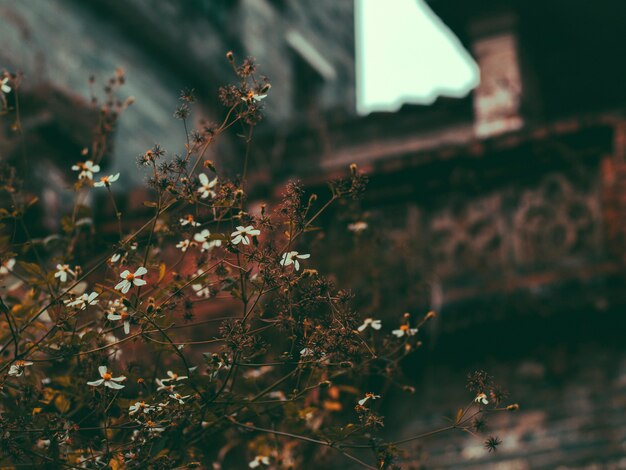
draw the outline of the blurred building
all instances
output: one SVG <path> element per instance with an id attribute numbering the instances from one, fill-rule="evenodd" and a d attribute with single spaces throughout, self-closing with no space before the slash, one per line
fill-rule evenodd
<path id="1" fill-rule="evenodd" d="M 343 173 L 353 161 L 369 174 L 371 182 L 364 205 L 374 222 L 364 238 L 383 233 L 391 239 L 377 248 L 395 262 L 376 261 L 377 282 L 381 287 L 380 311 L 422 311 L 435 307 L 441 316 L 430 331 L 428 349 L 406 367 L 418 390 L 410 421 L 402 435 L 418 434 L 445 423 L 441 414 L 454 415 L 454 406 L 464 402 L 463 373 L 477 366 L 492 372 L 510 391 L 511 400 L 521 402 L 522 413 L 495 418 L 487 429 L 505 440 L 497 454 L 488 454 L 474 436 L 443 435 L 424 443 L 428 468 L 524 469 L 583 468 L 626 468 L 626 351 L 624 344 L 626 293 L 625 271 L 626 187 L 626 64 L 619 59 L 619 46 L 626 42 L 626 5 L 608 1 L 469 1 L 432 0 L 429 4 L 472 53 L 481 71 L 481 84 L 465 99 L 441 98 L 432 106 L 406 106 L 396 113 L 376 113 L 360 118 L 327 117 L 321 125 L 294 130 L 279 141 L 274 136 L 258 148 L 266 151 L 264 168 L 273 170 L 260 181 L 300 177 L 323 192 L 326 179 Z M 354 270 L 356 259 L 334 260 L 334 269 Z M 405 422 L 411 411 L 389 409 L 389 414 Z M 360 293 L 373 288 L 357 282 Z"/>

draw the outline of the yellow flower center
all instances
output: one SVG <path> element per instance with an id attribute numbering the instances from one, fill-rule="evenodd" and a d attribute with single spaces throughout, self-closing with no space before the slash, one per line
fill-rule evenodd
<path id="1" fill-rule="evenodd" d="M 108 372 L 106 372 L 106 373 L 102 375 L 102 378 L 107 381 L 112 379 L 112 374 Z"/>
<path id="2" fill-rule="evenodd" d="M 135 276 L 133 273 L 130 273 L 126 275 L 125 279 L 128 281 L 133 281 L 133 280 Z"/>

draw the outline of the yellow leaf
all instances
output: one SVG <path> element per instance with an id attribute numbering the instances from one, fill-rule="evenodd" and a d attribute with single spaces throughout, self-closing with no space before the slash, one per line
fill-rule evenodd
<path id="1" fill-rule="evenodd" d="M 158 282 L 162 281 L 165 276 L 166 272 L 166 267 L 164 263 L 161 263 L 159 267 L 159 278 L 157 282 Z"/>
<path id="2" fill-rule="evenodd" d="M 462 408 L 459 408 L 457 412 L 457 414 L 455 420 L 455 424 L 461 423 L 460 422 L 462 418 L 464 413 Z"/>
<path id="3" fill-rule="evenodd" d="M 37 408 L 33 408 L 32 413 L 32 415 L 35 415 L 41 412 L 42 410 L 42 408 L 40 407 L 35 407 Z"/>
<path id="4" fill-rule="evenodd" d="M 70 409 L 71 404 L 70 400 L 65 397 L 64 395 L 60 394 L 59 393 L 54 400 L 54 404 L 58 411 L 64 414 L 65 413 Z"/>

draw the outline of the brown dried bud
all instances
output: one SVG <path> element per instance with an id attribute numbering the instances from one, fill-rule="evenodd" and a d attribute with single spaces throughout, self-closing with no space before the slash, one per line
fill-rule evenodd
<path id="1" fill-rule="evenodd" d="M 328 380 L 324 380 L 326 381 L 320 382 L 319 387 L 322 388 L 327 388 L 331 386 L 331 382 Z"/>
<path id="2" fill-rule="evenodd" d="M 231 62 L 234 60 L 234 56 L 232 51 L 228 51 L 226 54 L 226 58 Z"/>
<path id="3" fill-rule="evenodd" d="M 424 321 L 426 321 L 437 316 L 437 313 L 434 311 L 429 311 L 424 318 Z"/>
<path id="4" fill-rule="evenodd" d="M 506 409 L 508 411 L 518 411 L 520 407 L 518 403 L 507 406 Z"/>
<path id="5" fill-rule="evenodd" d="M 214 162 L 211 160 L 207 160 L 203 162 L 203 166 L 206 168 L 210 169 L 211 171 L 216 172 L 216 170 L 214 166 Z"/>

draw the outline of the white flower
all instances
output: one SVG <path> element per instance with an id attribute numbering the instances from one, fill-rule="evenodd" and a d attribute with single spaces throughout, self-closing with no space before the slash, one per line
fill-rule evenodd
<path id="1" fill-rule="evenodd" d="M 45 449 L 49 447 L 51 443 L 52 442 L 48 439 L 38 439 L 37 443 L 36 444 L 37 448 L 41 449 Z"/>
<path id="2" fill-rule="evenodd" d="M 93 174 L 100 171 L 100 165 L 94 165 L 93 161 L 87 160 L 87 161 L 78 163 L 72 166 L 72 171 L 79 171 L 78 180 L 85 179 L 93 180 Z"/>
<path id="3" fill-rule="evenodd" d="M 98 182 L 94 183 L 94 187 L 110 187 L 111 183 L 116 181 L 119 179 L 120 173 L 116 173 L 115 175 L 102 176 Z"/>
<path id="4" fill-rule="evenodd" d="M 184 217 L 179 219 L 179 222 L 181 226 L 191 225 L 192 227 L 196 227 L 201 225 L 199 222 L 195 221 L 194 216 L 190 214 Z"/>
<path id="5" fill-rule="evenodd" d="M 211 291 L 209 287 L 210 286 L 204 286 L 201 284 L 192 284 L 191 286 L 194 291 L 195 291 L 197 296 L 202 297 L 209 298 L 211 295 Z"/>
<path id="6" fill-rule="evenodd" d="M 254 229 L 252 225 L 246 227 L 240 226 L 235 227 L 237 230 L 231 233 L 231 238 L 232 238 L 231 242 L 235 245 L 242 243 L 245 245 L 249 245 L 250 243 L 249 236 L 253 236 L 252 237 L 260 235 L 260 230 Z"/>
<path id="7" fill-rule="evenodd" d="M 85 293 L 75 298 L 74 300 L 70 299 L 65 300 L 64 302 L 67 307 L 77 307 L 81 310 L 86 308 L 89 305 L 95 305 L 100 301 L 95 299 L 100 295 L 96 291 L 89 294 Z"/>
<path id="8" fill-rule="evenodd" d="M 300 355 L 303 357 L 306 357 L 314 355 L 314 351 L 309 348 L 304 348 L 300 351 Z"/>
<path id="9" fill-rule="evenodd" d="M 1 80 L 0 81 L 0 90 L 5 94 L 7 94 L 11 92 L 11 87 L 7 84 L 9 80 L 9 77 L 6 77 Z"/>
<path id="10" fill-rule="evenodd" d="M 200 195 L 200 197 L 204 199 L 210 196 L 214 198 L 216 194 L 212 188 L 214 188 L 217 182 L 217 177 L 210 181 L 206 174 L 201 173 L 198 175 L 200 182 L 200 187 L 196 190 Z"/>
<path id="11" fill-rule="evenodd" d="M 159 424 L 150 420 L 147 420 L 145 424 L 148 429 L 150 433 L 161 433 L 165 431 L 165 427 L 160 426 Z"/>
<path id="12" fill-rule="evenodd" d="M 161 382 L 172 381 L 179 381 L 184 380 L 188 378 L 188 376 L 180 376 L 177 374 L 173 372 L 168 370 L 166 374 L 170 377 L 166 379 L 162 379 Z"/>
<path id="13" fill-rule="evenodd" d="M 263 100 L 263 99 L 267 97 L 267 94 L 258 94 L 251 90 L 249 90 L 244 97 L 240 98 L 245 102 L 259 102 Z"/>
<path id="14" fill-rule="evenodd" d="M 191 246 L 195 246 L 195 243 L 192 242 L 188 239 L 183 239 L 185 240 L 181 240 L 176 246 L 176 248 L 179 248 L 182 252 L 186 252 L 189 247 Z"/>
<path id="15" fill-rule="evenodd" d="M 475 403 L 481 403 L 485 405 L 486 405 L 489 403 L 487 397 L 485 393 L 479 393 L 474 400 Z"/>
<path id="16" fill-rule="evenodd" d="M 145 403 L 146 402 L 140 401 L 142 402 L 135 402 L 135 404 L 130 406 L 129 409 L 129 415 L 133 415 L 137 413 L 138 412 L 143 411 L 143 413 L 148 413 L 154 410 L 154 407 Z"/>
<path id="17" fill-rule="evenodd" d="M 118 300 L 120 299 L 116 299 L 113 302 L 109 301 L 109 306 L 108 310 L 107 319 L 112 321 L 123 320 L 123 325 L 124 331 L 127 336 L 130 332 L 130 319 L 131 315 L 128 313 L 127 308 Z"/>
<path id="18" fill-rule="evenodd" d="M 87 382 L 88 385 L 93 386 L 99 386 L 103 384 L 107 387 L 114 389 L 121 389 L 125 386 L 118 383 L 126 380 L 126 376 L 113 377 L 106 366 L 99 366 L 98 369 L 101 379 L 95 381 Z"/>
<path id="19" fill-rule="evenodd" d="M 130 273 L 130 271 L 126 270 L 119 275 L 123 280 L 116 285 L 115 288 L 117 290 L 121 290 L 122 293 L 126 294 L 130 289 L 134 285 L 139 287 L 147 284 L 148 283 L 144 280 L 137 277 L 142 276 L 148 272 L 145 267 L 139 267 L 134 273 Z"/>
<path id="20" fill-rule="evenodd" d="M 296 251 L 292 251 L 287 253 L 283 253 L 282 258 L 279 265 L 286 266 L 293 264 L 296 271 L 298 271 L 300 266 L 298 259 L 308 259 L 310 256 L 310 254 L 300 254 Z"/>
<path id="21" fill-rule="evenodd" d="M 370 318 L 366 318 L 363 323 L 363 324 L 358 327 L 358 331 L 361 332 L 365 330 L 368 326 L 376 330 L 380 330 L 382 326 L 382 324 L 381 320 L 377 320 Z"/>
<path id="22" fill-rule="evenodd" d="M 205 229 L 200 232 L 194 235 L 194 240 L 199 243 L 202 243 L 201 248 L 202 252 L 211 250 L 212 248 L 221 246 L 222 242 L 220 239 L 211 240 L 209 239 L 211 234 L 208 229 Z"/>
<path id="23" fill-rule="evenodd" d="M 406 335 L 411 336 L 415 335 L 418 331 L 418 329 L 416 328 L 410 328 L 409 325 L 405 324 L 400 326 L 400 328 L 392 331 L 392 334 L 399 338 L 400 338 Z"/>
<path id="24" fill-rule="evenodd" d="M 191 396 L 192 395 L 189 395 L 183 396 L 177 393 L 174 393 L 169 395 L 170 397 L 178 401 L 179 404 L 184 404 L 185 402 L 183 401 Z"/>
<path id="25" fill-rule="evenodd" d="M 156 381 L 157 386 L 157 391 L 165 390 L 166 391 L 173 391 L 176 386 L 177 385 L 171 384 L 166 384 L 165 382 L 169 381 L 171 379 L 164 379 L 162 380 L 157 378 Z"/>
<path id="26" fill-rule="evenodd" d="M 25 367 L 33 365 L 33 362 L 19 360 L 17 361 L 16 361 L 12 364 L 8 373 L 9 376 L 14 376 L 18 377 L 22 375 L 23 375 L 24 369 Z"/>
<path id="27" fill-rule="evenodd" d="M 364 406 L 367 401 L 371 399 L 373 399 L 371 400 L 377 399 L 382 397 L 379 395 L 375 395 L 372 393 L 366 393 L 364 398 L 360 399 L 358 402 L 358 403 L 360 406 Z"/>
<path id="28" fill-rule="evenodd" d="M 270 464 L 270 457 L 266 456 L 257 455 L 253 460 L 249 462 L 249 468 L 253 469 L 258 467 L 261 465 L 269 466 Z"/>
<path id="29" fill-rule="evenodd" d="M 75 276 L 75 272 L 71 270 L 67 264 L 57 264 L 56 267 L 57 270 L 54 275 L 55 278 L 59 278 L 60 282 L 64 283 L 67 282 L 67 277 L 68 273 Z"/>
<path id="30" fill-rule="evenodd" d="M 110 258 L 110 262 L 113 263 L 115 263 L 120 260 L 121 256 L 121 254 L 120 253 L 116 253 Z"/>
<path id="31" fill-rule="evenodd" d="M 367 229 L 369 225 L 365 222 L 361 221 L 357 221 L 348 225 L 348 230 L 353 232 L 355 233 L 359 233 Z"/>
<path id="32" fill-rule="evenodd" d="M 2 263 L 0 267 L 0 275 L 5 275 L 10 273 L 13 269 L 16 263 L 16 259 L 12 258 Z"/>

